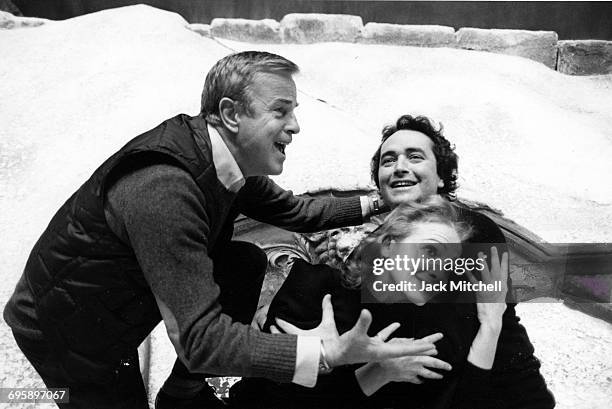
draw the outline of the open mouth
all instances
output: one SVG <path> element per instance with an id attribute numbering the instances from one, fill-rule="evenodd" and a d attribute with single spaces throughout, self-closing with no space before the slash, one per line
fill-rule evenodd
<path id="1" fill-rule="evenodd" d="M 274 145 L 278 151 L 284 155 L 285 155 L 285 152 L 286 144 L 280 143 L 274 143 Z"/>
<path id="2" fill-rule="evenodd" d="M 390 184 L 391 188 L 398 188 L 411 187 L 417 184 L 417 182 L 416 181 L 402 180 L 400 181 L 395 181 Z"/>

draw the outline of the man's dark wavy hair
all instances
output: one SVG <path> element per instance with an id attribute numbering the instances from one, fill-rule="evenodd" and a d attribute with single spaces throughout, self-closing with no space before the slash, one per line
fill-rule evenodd
<path id="1" fill-rule="evenodd" d="M 444 186 L 438 189 L 438 194 L 445 196 L 450 200 L 454 200 L 456 196 L 455 192 L 458 186 L 457 182 L 458 164 L 458 156 L 454 151 L 455 147 L 447 140 L 443 134 L 443 125 L 439 124 L 438 130 L 429 118 L 424 116 L 401 115 L 394 125 L 389 125 L 383 128 L 381 142 L 373 156 L 371 162 L 371 178 L 379 189 L 378 171 L 380 164 L 381 147 L 388 138 L 398 131 L 403 130 L 412 130 L 420 132 L 429 137 L 433 143 L 433 152 L 435 156 L 437 165 L 437 174 L 444 181 Z"/>

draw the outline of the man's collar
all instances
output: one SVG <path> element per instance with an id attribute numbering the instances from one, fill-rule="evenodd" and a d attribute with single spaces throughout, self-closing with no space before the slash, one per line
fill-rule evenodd
<path id="1" fill-rule="evenodd" d="M 226 144 L 217 130 L 209 124 L 207 124 L 207 128 L 211 143 L 212 149 L 212 156 L 218 179 L 228 191 L 235 193 L 239 191 L 245 184 L 245 179 L 235 159 Z"/>

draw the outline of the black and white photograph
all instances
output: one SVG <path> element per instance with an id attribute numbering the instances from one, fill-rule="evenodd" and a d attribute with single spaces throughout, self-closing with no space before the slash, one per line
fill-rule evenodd
<path id="1" fill-rule="evenodd" d="M 496 1 L 172 0 L 0 0 L 0 394 L 0 407 L 31 409 L 411 408 L 418 409 L 609 409 L 612 395 L 612 2 Z"/>

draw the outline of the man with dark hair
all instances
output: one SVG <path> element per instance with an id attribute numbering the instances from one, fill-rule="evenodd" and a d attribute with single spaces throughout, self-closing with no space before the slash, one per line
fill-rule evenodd
<path id="1" fill-rule="evenodd" d="M 260 52 L 243 52 L 223 58 L 208 73 L 204 87 L 201 114 L 193 118 L 181 114 L 136 137 L 103 163 L 57 212 L 31 252 L 23 274 L 4 312 L 4 319 L 12 328 L 16 341 L 49 388 L 70 388 L 70 403 L 57 403 L 64 408 L 148 408 L 138 362 L 137 347 L 162 318 L 178 356 L 172 375 L 158 396 L 157 408 L 199 407 L 219 405 L 202 381 L 204 375 L 257 376 L 309 386 L 315 385 L 319 370 L 348 363 L 374 361 L 408 354 L 433 352 L 435 337 L 414 341 L 385 343 L 389 328 L 376 337 L 366 335 L 372 317 L 365 311 L 353 329 L 340 337 L 328 315 L 332 305 L 327 301 L 328 318 L 312 336 L 261 333 L 249 326 L 257 304 L 266 265 L 264 252 L 250 243 L 231 241 L 235 216 L 241 213 L 260 221 L 295 231 L 312 231 L 359 223 L 374 209 L 367 197 L 316 199 L 299 198 L 279 187 L 266 176 L 281 174 L 286 148 L 300 128 L 293 111 L 297 104 L 293 75 L 299 68 L 281 56 Z"/>
<path id="2" fill-rule="evenodd" d="M 371 160 L 370 166 L 371 172 L 371 179 L 380 190 L 379 171 L 380 165 L 382 144 L 395 133 L 402 130 L 410 130 L 419 132 L 428 137 L 433 143 L 432 150 L 436 159 L 436 170 L 442 182 L 438 188 L 437 193 L 446 197 L 451 200 L 456 199 L 457 179 L 458 157 L 454 150 L 454 146 L 447 140 L 443 134 L 443 127 L 441 123 L 437 129 L 429 118 L 424 116 L 401 115 L 395 123 L 384 127 L 382 134 L 381 143 L 375 152 Z"/>

